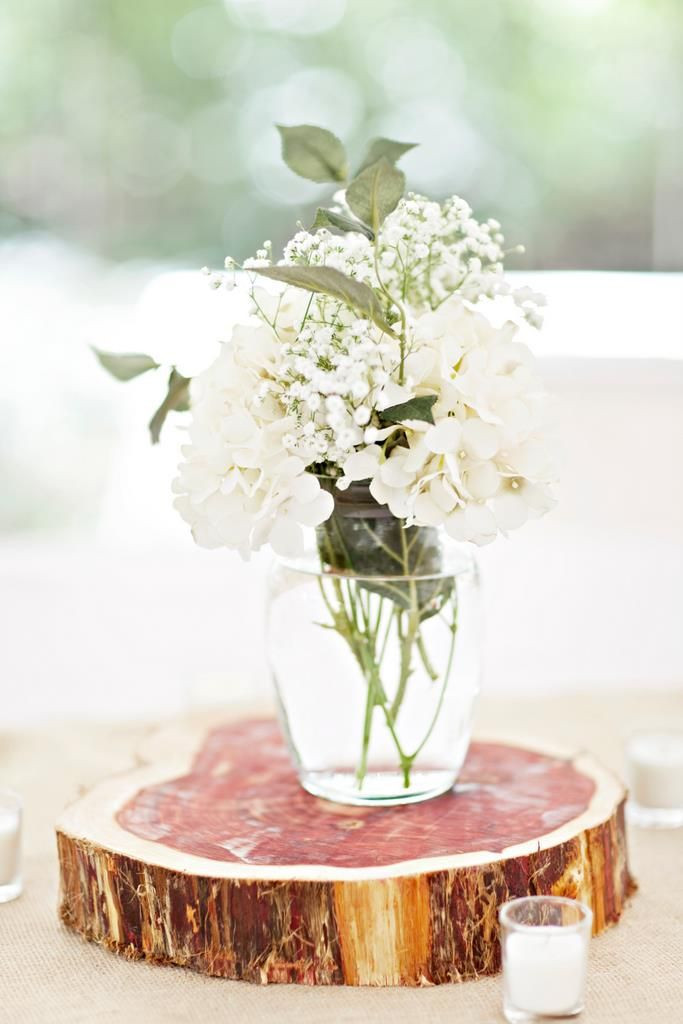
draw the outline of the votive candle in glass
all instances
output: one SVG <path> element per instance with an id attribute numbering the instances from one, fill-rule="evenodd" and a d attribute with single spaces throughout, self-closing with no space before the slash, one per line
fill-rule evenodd
<path id="1" fill-rule="evenodd" d="M 18 795 L 9 790 L 0 790 L 0 904 L 16 898 L 22 892 L 21 871 L 21 839 L 22 801 Z"/>
<path id="2" fill-rule="evenodd" d="M 683 732 L 660 731 L 656 732 L 637 732 L 626 743 L 626 762 L 629 791 L 628 814 L 632 823 L 645 827 L 678 827 L 683 825 Z"/>
<path id="3" fill-rule="evenodd" d="M 504 1015 L 509 1024 L 529 1024 L 578 1016 L 583 1009 L 586 983 L 588 950 L 592 927 L 592 911 L 582 903 L 561 897 L 545 896 L 531 896 L 513 900 L 504 904 L 499 911 L 503 965 Z"/>

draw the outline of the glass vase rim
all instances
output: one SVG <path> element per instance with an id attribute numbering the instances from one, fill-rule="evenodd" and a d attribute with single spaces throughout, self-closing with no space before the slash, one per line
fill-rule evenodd
<path id="1" fill-rule="evenodd" d="M 346 579 L 372 582 L 376 583 L 412 580 L 417 582 L 450 579 L 478 573 L 478 565 L 476 557 L 470 545 L 462 544 L 454 541 L 444 533 L 444 563 L 438 571 L 419 573 L 374 573 L 331 567 L 324 564 L 314 543 L 307 544 L 302 554 L 294 555 L 283 555 L 273 552 L 275 564 L 291 571 L 314 577 L 342 580 Z"/>
<path id="2" fill-rule="evenodd" d="M 514 898 L 505 902 L 499 907 L 498 915 L 501 926 L 509 929 L 527 934 L 540 934 L 551 931 L 555 933 L 561 932 L 564 934 L 579 933 L 592 929 L 593 911 L 585 902 L 566 897 L 538 894 Z M 552 924 L 528 924 L 518 921 L 512 916 L 515 908 L 525 904 L 531 904 L 537 906 L 543 903 L 547 903 L 559 907 L 566 906 L 578 911 L 578 920 L 571 922 L 563 922 Z"/>

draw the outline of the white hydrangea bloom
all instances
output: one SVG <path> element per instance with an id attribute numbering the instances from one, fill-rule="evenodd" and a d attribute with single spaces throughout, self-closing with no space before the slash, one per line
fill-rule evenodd
<path id="1" fill-rule="evenodd" d="M 434 425 L 414 420 L 405 426 L 406 447 L 398 444 L 385 455 L 382 445 L 373 443 L 351 455 L 343 465 L 342 488 L 353 481 L 369 479 L 373 497 L 411 525 L 443 525 L 455 539 L 484 544 L 553 507 L 552 487 L 555 477 L 552 454 L 546 438 L 548 399 L 533 371 L 532 357 L 527 347 L 516 339 L 517 328 L 512 323 L 497 329 L 453 295 L 439 309 L 416 318 L 411 349 L 405 365 L 413 395 L 436 394 L 438 399 L 433 407 Z"/>
<path id="2" fill-rule="evenodd" d="M 225 547 L 237 549 L 244 555 L 268 542 L 278 554 L 297 554 L 303 549 L 303 526 L 315 526 L 329 517 L 333 506 L 332 495 L 322 490 L 316 477 L 306 472 L 307 461 L 290 454 L 282 440 L 295 423 L 267 391 L 277 365 L 279 342 L 270 327 L 249 325 L 235 328 L 232 338 L 212 365 L 192 383 L 191 400 L 193 417 L 189 432 L 190 443 L 182 448 L 184 460 L 174 487 L 176 508 L 191 527 L 196 543 L 208 548 Z"/>

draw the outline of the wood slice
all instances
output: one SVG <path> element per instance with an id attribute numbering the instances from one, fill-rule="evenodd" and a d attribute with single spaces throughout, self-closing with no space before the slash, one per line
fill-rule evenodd
<path id="1" fill-rule="evenodd" d="M 207 974 L 259 982 L 368 985 L 414 985 L 458 981 L 496 972 L 500 966 L 497 913 L 500 903 L 515 896 L 552 893 L 580 899 L 592 906 L 596 934 L 618 920 L 633 883 L 627 866 L 623 787 L 590 757 L 545 752 L 498 740 L 473 742 L 457 790 L 424 803 L 392 808 L 359 808 L 330 803 L 307 794 L 299 786 L 277 724 L 272 719 L 248 718 L 215 727 L 196 744 L 180 737 L 174 749 L 195 747 L 194 755 L 156 762 L 101 783 L 68 808 L 57 825 L 63 922 L 87 938 L 130 956 L 190 967 Z"/>

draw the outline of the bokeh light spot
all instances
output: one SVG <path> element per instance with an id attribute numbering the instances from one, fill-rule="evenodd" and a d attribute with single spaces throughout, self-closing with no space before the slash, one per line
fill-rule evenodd
<path id="1" fill-rule="evenodd" d="M 225 0 L 227 9 L 238 22 L 246 26 L 301 35 L 316 35 L 327 31 L 336 26 L 345 13 L 346 0 Z"/>
<path id="2" fill-rule="evenodd" d="M 190 12 L 181 18 L 174 27 L 171 39 L 171 50 L 175 63 L 189 78 L 208 79 L 220 77 L 233 73 L 243 65 L 250 53 L 250 41 L 247 35 L 235 32 L 223 8 L 215 6 L 204 6 Z"/>

